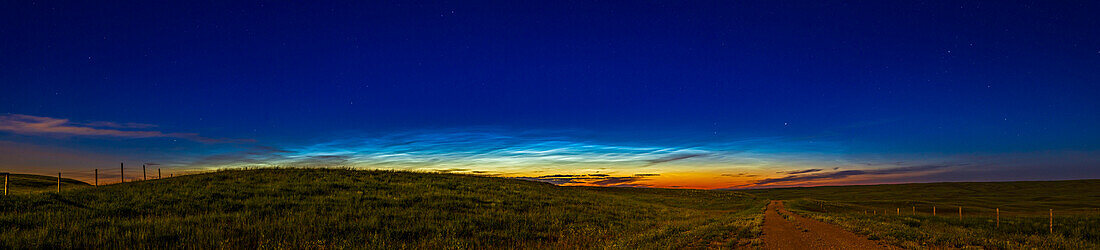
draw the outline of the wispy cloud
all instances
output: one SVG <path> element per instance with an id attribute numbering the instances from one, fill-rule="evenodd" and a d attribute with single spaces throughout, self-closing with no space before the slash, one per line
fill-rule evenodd
<path id="1" fill-rule="evenodd" d="M 91 127 L 107 128 L 130 129 L 143 129 L 154 128 L 158 126 L 151 124 L 135 123 L 121 123 L 102 121 L 96 121 L 94 122 L 82 123 L 78 125 L 83 125 Z"/>
<path id="2" fill-rule="evenodd" d="M 244 150 L 232 152 L 226 152 L 208 155 L 180 164 L 182 167 L 192 169 L 202 169 L 245 166 L 256 165 L 286 165 L 290 158 L 286 155 L 293 154 L 296 152 L 272 146 L 252 145 L 243 147 Z"/>
<path id="3" fill-rule="evenodd" d="M 279 154 L 284 158 L 283 162 L 308 161 L 311 157 L 319 155 L 342 155 L 358 165 L 398 165 L 416 169 L 433 168 L 441 169 L 452 168 L 511 168 L 520 169 L 536 167 L 556 166 L 560 167 L 601 165 L 614 168 L 636 168 L 640 165 L 646 166 L 658 163 L 663 163 L 711 154 L 709 150 L 686 147 L 664 146 L 632 146 L 598 143 L 555 136 L 505 133 L 494 131 L 464 131 L 444 132 L 434 131 L 422 133 L 395 133 L 375 137 L 363 136 L 341 139 L 304 146 L 294 146 L 283 148 L 294 153 Z"/>
<path id="4" fill-rule="evenodd" d="M 913 166 L 865 170 L 849 170 L 803 175 L 797 175 L 793 174 L 777 178 L 770 178 L 758 181 L 754 184 L 759 185 L 763 185 L 787 183 L 798 183 L 810 181 L 817 181 L 842 179 L 857 176 L 868 176 L 900 174 L 925 173 L 950 167 L 960 165 L 922 165 L 918 166 Z"/>
<path id="5" fill-rule="evenodd" d="M 533 177 L 515 177 L 515 179 L 544 182 L 551 183 L 557 185 L 565 185 L 569 184 L 580 185 L 603 186 L 634 186 L 634 187 L 649 186 L 647 185 L 636 183 L 645 180 L 651 176 L 641 176 L 637 175 L 633 176 L 610 176 L 606 174 L 569 175 L 563 174 L 559 174 L 555 175 L 548 175 Z"/>
<path id="6" fill-rule="evenodd" d="M 571 183 L 575 181 L 589 179 L 582 176 L 564 175 L 547 175 L 549 176 L 527 177 L 515 177 L 515 179 L 519 179 L 523 180 L 543 182 L 549 183 L 557 185 L 561 185 Z"/>
<path id="7" fill-rule="evenodd" d="M 781 171 L 776 172 L 779 173 L 783 173 L 792 175 L 808 173 L 817 172 L 823 171 L 823 169 L 805 169 L 801 170 Z"/>
<path id="8" fill-rule="evenodd" d="M 684 154 L 676 154 L 663 157 L 657 159 L 647 160 L 648 164 L 644 166 L 650 166 L 658 164 L 687 159 L 697 157 L 706 156 L 711 154 L 707 153 L 686 153 Z"/>
<path id="9" fill-rule="evenodd" d="M 473 173 L 488 175 L 514 177 L 563 185 L 642 186 L 666 179 L 684 178 L 670 173 L 711 172 L 717 177 L 721 172 L 755 172 L 738 176 L 745 178 L 758 178 L 763 169 L 781 169 L 791 165 L 814 166 L 824 162 L 839 162 L 837 156 L 830 152 L 843 150 L 828 142 L 805 143 L 777 138 L 752 138 L 714 142 L 693 142 L 689 146 L 666 143 L 618 143 L 566 136 L 580 134 L 574 131 L 517 131 L 502 129 L 476 129 L 394 132 L 385 134 L 343 134 L 339 139 L 322 140 L 307 144 L 254 147 L 241 151 L 219 153 L 185 165 L 198 169 L 241 166 L 300 166 L 323 167 L 327 166 Z"/>
<path id="10" fill-rule="evenodd" d="M 16 114 L 0 115 L 0 131 L 4 131 L 18 134 L 39 135 L 89 136 L 132 138 L 180 138 L 205 143 L 232 143 L 251 142 L 251 140 L 215 138 L 204 137 L 194 133 L 168 133 L 159 131 L 143 130 L 121 130 L 123 129 L 150 128 L 155 126 L 146 124 L 132 123 L 99 122 L 81 123 L 72 122 L 66 119 Z"/>
<path id="11" fill-rule="evenodd" d="M 725 174 L 721 174 L 721 176 L 732 177 L 747 177 L 749 178 L 753 177 L 757 177 L 760 175 L 744 173 L 740 173 L 734 174 L 727 173 Z"/>
<path id="12" fill-rule="evenodd" d="M 323 167 L 330 166 L 466 173 L 511 177 L 560 185 L 627 186 L 665 185 L 683 185 L 671 180 L 678 178 L 701 178 L 699 173 L 712 173 L 712 177 L 735 177 L 731 178 L 716 178 L 706 186 L 727 187 L 731 184 L 755 186 L 798 185 L 810 182 L 823 183 L 861 176 L 881 176 L 904 173 L 920 173 L 935 171 L 934 167 L 911 167 L 897 168 L 862 166 L 866 159 L 847 158 L 842 145 L 825 141 L 804 142 L 781 138 L 758 138 L 713 142 L 694 142 L 689 146 L 669 144 L 625 144 L 563 136 L 559 134 L 577 134 L 569 131 L 563 133 L 519 131 L 492 129 L 467 129 L 394 132 L 386 134 L 346 134 L 337 139 L 323 140 L 309 144 L 247 147 L 244 151 L 225 152 L 183 165 L 197 169 L 242 166 L 302 166 Z M 863 170 L 847 170 L 854 167 L 863 167 Z M 812 168 L 794 168 L 790 166 L 808 166 Z M 767 172 L 782 174 L 777 176 Z"/>
<path id="13" fill-rule="evenodd" d="M 591 184 L 601 186 L 614 186 L 618 185 L 627 184 L 639 181 L 644 179 L 643 177 L 633 176 L 628 177 L 608 177 L 604 179 L 597 181 L 591 183 Z"/>

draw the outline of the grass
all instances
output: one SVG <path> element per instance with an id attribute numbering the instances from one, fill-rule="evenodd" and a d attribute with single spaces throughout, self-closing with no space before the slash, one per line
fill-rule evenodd
<path id="1" fill-rule="evenodd" d="M 63 192 L 56 193 L 56 176 L 12 175 L 13 194 L 0 199 L 0 249 L 15 248 L 474 248 L 761 248 L 762 212 L 768 200 L 784 200 L 791 211 L 834 224 L 876 240 L 908 248 L 972 247 L 1002 249 L 1031 248 L 1100 249 L 1100 180 L 986 183 L 945 183 L 777 189 L 737 191 L 630 188 L 568 187 L 513 179 L 452 174 L 340 169 L 256 169 L 235 170 L 92 187 L 79 181 L 63 179 Z M 1049 233 L 1047 209 L 1055 209 L 1054 233 Z M 996 225 L 995 209 L 1001 210 L 1000 225 Z M 963 206 L 964 218 L 958 219 L 957 207 Z M 932 206 L 938 207 L 937 215 L 931 215 Z"/>
<path id="2" fill-rule="evenodd" d="M 1002 249 L 1031 248 L 1084 249 L 1100 249 L 1100 180 L 979 183 L 939 183 L 778 189 L 746 191 L 759 196 L 774 199 L 786 199 L 789 210 L 837 225 L 852 231 L 899 246 L 910 248 L 951 247 L 957 248 L 972 247 Z M 1050 233 L 1049 208 L 1054 210 L 1054 232 Z M 997 225 L 996 209 L 1000 209 L 1000 226 Z M 963 207 L 963 218 L 959 218 L 957 209 Z M 936 207 L 936 216 L 932 215 L 932 206 Z"/>
<path id="3" fill-rule="evenodd" d="M 257 248 L 262 247 L 383 248 L 678 248 L 741 247 L 759 245 L 761 213 L 766 201 L 744 193 L 728 191 L 568 187 L 510 179 L 447 174 L 331 169 L 258 169 L 221 171 L 214 173 L 92 187 L 70 188 L 60 192 L 27 192 L 0 198 L 0 248 Z"/>

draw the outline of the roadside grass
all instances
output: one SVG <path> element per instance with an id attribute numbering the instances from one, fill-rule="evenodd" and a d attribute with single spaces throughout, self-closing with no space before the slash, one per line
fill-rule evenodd
<path id="1" fill-rule="evenodd" d="M 906 248 L 971 247 L 1002 249 L 1033 248 L 1076 249 L 1100 249 L 1100 211 L 1096 210 L 1100 203 L 1100 180 L 1081 180 L 1074 181 L 983 183 L 941 183 L 755 190 L 747 192 L 774 199 L 788 199 L 787 206 L 791 211 L 843 227 L 848 230 Z M 1054 233 L 1050 233 L 1049 208 L 1054 210 Z M 1000 225 L 997 226 L 996 210 L 1000 208 Z M 958 209 L 963 207 L 963 218 L 959 218 Z M 936 207 L 936 216 L 932 215 L 932 206 Z"/>
<path id="2" fill-rule="evenodd" d="M 548 184 L 511 179 L 463 175 L 370 170 L 328 169 L 255 169 L 236 170 L 85 188 L 66 189 L 59 193 L 44 192 L 12 195 L 0 198 L 0 226 L 0 248 L 257 248 L 264 247 L 287 248 L 468 248 L 722 248 L 759 246 L 762 210 L 767 201 L 741 192 L 723 191 L 622 188 L 562 187 Z"/>

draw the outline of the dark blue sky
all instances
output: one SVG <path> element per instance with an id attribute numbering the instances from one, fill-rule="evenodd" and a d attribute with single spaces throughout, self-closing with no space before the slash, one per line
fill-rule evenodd
<path id="1" fill-rule="evenodd" d="M 158 2 L 11 1 L 0 4 L 0 112 L 9 115 L 0 140 L 19 145 L 34 145 L 190 166 L 199 158 L 262 147 L 299 148 L 350 137 L 376 139 L 396 134 L 441 134 L 480 131 L 492 134 L 521 134 L 604 145 L 696 149 L 769 137 L 767 145 L 717 151 L 789 152 L 763 157 L 791 169 L 807 155 L 825 154 L 852 164 L 872 158 L 886 162 L 910 162 L 932 156 L 939 162 L 973 164 L 960 158 L 1052 155 L 1067 162 L 1033 164 L 1036 169 L 1060 164 L 1073 167 L 1049 178 L 1100 177 L 1095 154 L 1100 148 L 1100 19 L 1096 2 L 885 2 L 850 4 L 814 1 L 704 2 L 652 1 L 628 3 L 584 2 L 397 2 L 305 3 L 216 1 Z M 157 126 L 114 126 L 120 131 L 158 131 L 166 135 L 116 136 L 110 133 L 27 129 L 26 116 L 64 120 L 75 127 L 95 127 L 92 122 L 137 123 Z M 352 150 L 350 163 L 375 162 Z M 171 133 L 236 141 L 214 143 Z M 828 142 L 827 150 L 790 144 Z M 718 158 L 698 160 L 708 164 L 723 164 Z"/>

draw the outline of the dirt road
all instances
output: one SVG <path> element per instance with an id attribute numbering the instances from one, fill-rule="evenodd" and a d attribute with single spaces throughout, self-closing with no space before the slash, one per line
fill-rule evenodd
<path id="1" fill-rule="evenodd" d="M 879 243 L 840 228 L 836 226 L 800 216 L 787 211 L 784 207 L 782 201 L 773 201 L 769 204 L 765 214 L 763 230 L 766 249 L 893 249 L 893 247 Z"/>

